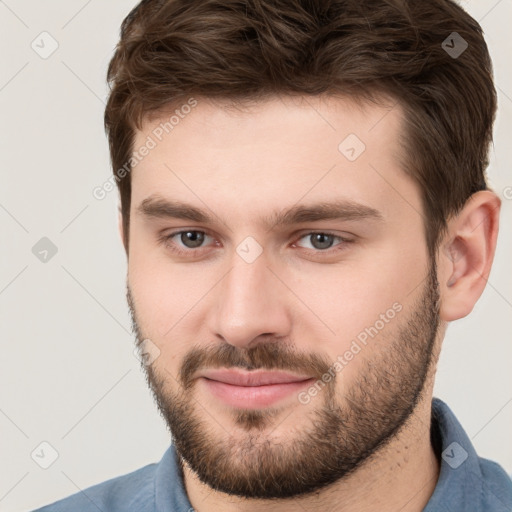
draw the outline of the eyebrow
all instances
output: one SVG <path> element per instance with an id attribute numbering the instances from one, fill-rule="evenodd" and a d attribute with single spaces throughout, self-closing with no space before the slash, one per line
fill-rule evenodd
<path id="1" fill-rule="evenodd" d="M 381 212 L 369 206 L 349 200 L 342 200 L 328 201 L 307 205 L 296 205 L 283 211 L 276 211 L 262 219 L 262 225 L 269 229 L 276 225 L 283 226 L 288 226 L 296 224 L 326 220 L 344 220 L 348 221 L 359 220 L 375 220 L 382 221 L 384 217 Z M 156 196 L 150 196 L 142 201 L 136 209 L 137 213 L 149 218 L 159 218 L 180 219 L 205 224 L 214 224 L 215 220 L 213 215 L 192 205 L 177 201 L 173 201 Z"/>

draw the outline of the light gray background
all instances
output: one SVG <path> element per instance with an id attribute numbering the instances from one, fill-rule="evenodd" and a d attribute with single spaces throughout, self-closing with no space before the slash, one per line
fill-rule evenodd
<path id="1" fill-rule="evenodd" d="M 159 460 L 171 440 L 154 404 L 134 353 L 125 293 L 126 262 L 117 231 L 117 191 L 98 202 L 91 191 L 110 177 L 107 142 L 103 130 L 103 112 L 107 91 L 104 75 L 118 37 L 120 23 L 137 1 L 66 0 L 0 1 L 1 72 L 0 76 L 1 148 L 0 222 L 3 248 L 0 269 L 0 316 L 2 353 L 0 360 L 0 511 L 26 511 L 79 491 L 89 486 Z M 501 229 L 495 263 L 486 290 L 470 317 L 454 323 L 448 329 L 438 374 L 436 393 L 452 407 L 482 456 L 496 460 L 512 473 L 512 374 L 509 367 L 512 359 L 512 271 L 512 191 L 511 187 L 512 77 L 510 73 L 512 1 L 474 0 L 461 3 L 482 24 L 494 62 L 499 98 L 499 109 L 490 172 L 491 184 L 503 200 Z M 41 468 L 30 456 L 43 440 L 51 444 L 60 456 L 47 470 Z M 30 45 L 45 30 L 60 44 L 51 57 L 43 60 Z M 31 249 L 42 237 L 49 237 L 59 251 L 48 263 L 41 263 Z"/>

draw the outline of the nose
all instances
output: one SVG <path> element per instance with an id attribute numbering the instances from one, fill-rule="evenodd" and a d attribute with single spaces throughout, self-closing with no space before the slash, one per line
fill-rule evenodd
<path id="1" fill-rule="evenodd" d="M 291 299 L 284 285 L 275 275 L 276 271 L 270 269 L 264 253 L 251 263 L 247 262 L 235 253 L 231 261 L 231 268 L 219 284 L 215 295 L 216 307 L 212 308 L 212 322 L 215 336 L 232 345 L 242 348 L 249 348 L 269 337 L 285 337 L 290 335 L 291 319 L 290 311 L 287 306 L 287 300 Z"/>

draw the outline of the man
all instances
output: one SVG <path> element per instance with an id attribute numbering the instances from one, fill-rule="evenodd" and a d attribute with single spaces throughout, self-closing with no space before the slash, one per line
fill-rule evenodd
<path id="1" fill-rule="evenodd" d="M 160 462 L 94 486 L 40 511 L 309 511 L 512 511 L 512 483 L 500 465 L 479 457 L 448 405 L 432 396 L 437 359 L 448 323 L 468 315 L 484 289 L 491 267 L 497 240 L 500 200 L 486 185 L 485 172 L 496 106 L 490 58 L 479 25 L 453 1 L 259 0 L 143 0 L 124 20 L 119 44 L 108 71 L 111 91 L 105 114 L 115 180 L 121 193 L 120 231 L 128 259 L 127 298 L 148 381 L 174 440 Z"/>

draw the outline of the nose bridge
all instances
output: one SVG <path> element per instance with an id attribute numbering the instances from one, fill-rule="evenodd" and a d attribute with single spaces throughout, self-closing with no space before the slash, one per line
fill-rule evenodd
<path id="1" fill-rule="evenodd" d="M 262 334 L 280 336 L 287 334 L 288 324 L 288 317 L 285 304 L 280 298 L 279 282 L 268 268 L 268 261 L 264 254 L 260 254 L 257 258 L 252 261 L 246 259 L 235 252 L 231 261 L 231 268 L 223 280 L 216 298 L 217 302 L 216 315 L 214 322 L 215 334 L 222 337 L 228 343 L 242 347 L 247 347 L 255 343 L 255 338 Z"/>

